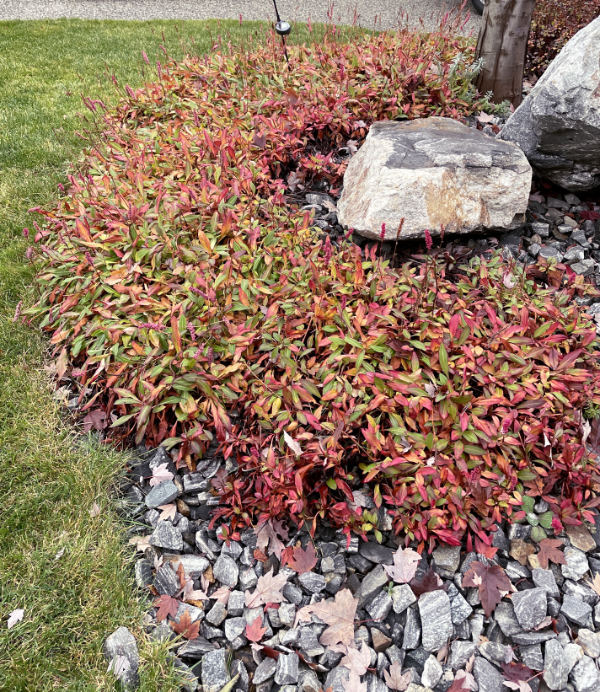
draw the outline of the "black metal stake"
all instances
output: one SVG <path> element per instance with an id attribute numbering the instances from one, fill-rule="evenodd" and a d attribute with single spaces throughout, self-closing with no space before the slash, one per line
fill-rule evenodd
<path id="1" fill-rule="evenodd" d="M 276 0 L 273 0 L 274 7 L 277 21 L 275 27 L 276 32 L 281 36 L 282 44 L 285 57 L 288 69 L 289 71 L 290 66 L 286 43 L 285 36 L 289 35 L 291 29 L 291 25 L 287 22 L 281 20 L 277 7 Z"/>

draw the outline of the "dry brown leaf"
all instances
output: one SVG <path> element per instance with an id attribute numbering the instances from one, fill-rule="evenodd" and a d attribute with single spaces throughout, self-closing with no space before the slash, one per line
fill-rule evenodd
<path id="1" fill-rule="evenodd" d="M 399 584 L 409 583 L 414 578 L 418 564 L 421 559 L 421 555 L 415 551 L 409 548 L 404 549 L 400 546 L 393 555 L 393 566 L 383 565 L 384 569 L 390 578 L 395 582 Z"/>
<path id="2" fill-rule="evenodd" d="M 339 664 L 347 668 L 352 672 L 359 676 L 363 675 L 366 673 L 371 661 L 371 652 L 363 640 L 360 651 L 354 647 L 349 647 L 346 655 L 342 659 Z"/>
<path id="3" fill-rule="evenodd" d="M 408 688 L 412 678 L 412 674 L 410 670 L 403 674 L 401 665 L 396 660 L 390 667 L 389 672 L 384 670 L 384 676 L 387 686 L 392 690 L 396 690 L 402 692 Z"/>
<path id="4" fill-rule="evenodd" d="M 344 589 L 336 594 L 334 599 L 329 599 L 305 606 L 298 611 L 296 617 L 296 624 L 300 621 L 306 621 L 312 614 L 327 624 L 328 628 L 324 631 L 319 640 L 322 645 L 331 648 L 341 646 L 337 650 L 346 651 L 354 642 L 354 622 L 358 600 L 353 597 L 349 589 Z"/>
<path id="5" fill-rule="evenodd" d="M 268 555 L 275 555 L 279 560 L 284 549 L 284 541 L 288 540 L 288 532 L 281 521 L 268 520 L 261 523 L 254 529 L 257 537 L 257 549 L 264 552 Z"/>
<path id="6" fill-rule="evenodd" d="M 257 585 L 253 593 L 246 592 L 245 603 L 247 607 L 252 608 L 269 603 L 279 603 L 285 600 L 281 590 L 287 581 L 287 576 L 283 573 L 273 577 L 273 569 L 272 569 L 264 575 L 258 578 Z"/>

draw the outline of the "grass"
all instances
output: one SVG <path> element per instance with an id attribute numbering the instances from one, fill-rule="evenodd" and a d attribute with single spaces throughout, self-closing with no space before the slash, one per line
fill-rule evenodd
<path id="1" fill-rule="evenodd" d="M 76 131 L 81 130 L 82 94 L 113 102 L 117 93 L 108 75 L 114 73 L 120 84 L 138 85 L 143 80 L 141 50 L 145 50 L 152 64 L 165 59 L 159 44 L 164 43 L 170 55 L 178 58 L 191 45 L 196 52 L 209 51 L 219 36 L 234 43 L 261 40 L 265 33 L 262 23 L 213 22 L 108 22 L 63 20 L 32 22 L 0 22 L 0 204 L 0 690 L 114 690 L 114 681 L 100 652 L 105 637 L 120 625 L 128 626 L 137 637 L 141 656 L 141 690 L 166 691 L 179 688 L 165 645 L 152 642 L 142 630 L 145 601 L 135 593 L 131 567 L 132 549 L 125 544 L 125 525 L 115 512 L 113 488 L 125 466 L 126 456 L 83 437 L 65 421 L 64 413 L 53 397 L 51 381 L 43 368 L 45 345 L 37 334 L 12 319 L 19 301 L 31 302 L 32 269 L 23 258 L 27 245 L 21 230 L 32 223 L 28 208 L 50 202 L 58 184 L 65 180 L 70 161 L 77 161 L 84 146 Z M 10 611 L 24 607 L 24 619 L 8 631 L 6 623 Z M 310 37 L 304 26 L 294 28 L 294 40 L 319 39 L 319 27 Z M 95 502 L 102 508 L 98 516 L 89 514 Z"/>

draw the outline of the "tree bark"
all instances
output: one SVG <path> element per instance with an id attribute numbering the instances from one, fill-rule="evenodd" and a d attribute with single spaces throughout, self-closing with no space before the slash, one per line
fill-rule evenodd
<path id="1" fill-rule="evenodd" d="M 494 102 L 499 103 L 508 99 L 515 107 L 520 104 L 522 97 L 522 89 L 523 73 L 527 47 L 527 41 L 535 0 L 487 0 L 483 16 L 483 22 L 479 34 L 476 52 L 477 57 L 483 58 L 483 68 L 477 78 L 476 85 L 481 93 L 492 92 Z"/>

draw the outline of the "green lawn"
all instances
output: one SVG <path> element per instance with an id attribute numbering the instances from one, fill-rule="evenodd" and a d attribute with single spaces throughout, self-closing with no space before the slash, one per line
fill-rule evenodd
<path id="1" fill-rule="evenodd" d="M 76 133 L 87 126 L 77 114 L 84 112 L 81 94 L 113 102 L 118 94 L 107 75 L 114 73 L 121 84 L 137 85 L 143 81 L 141 51 L 145 50 L 152 64 L 165 59 L 159 45 L 163 42 L 171 56 L 181 56 L 187 49 L 207 52 L 219 37 L 236 42 L 264 39 L 264 24 L 230 22 L 132 22 L 63 20 L 32 22 L 0 22 L 0 284 L 0 690 L 113 690 L 114 682 L 100 651 L 104 638 L 119 625 L 129 626 L 138 638 L 141 656 L 141 689 L 150 691 L 178 689 L 165 646 L 150 642 L 142 633 L 143 600 L 136 597 L 130 565 L 134 555 L 124 539 L 124 524 L 116 514 L 110 492 L 125 465 L 125 455 L 100 447 L 78 435 L 52 397 L 52 383 L 43 368 L 45 344 L 36 333 L 12 319 L 18 302 L 31 303 L 32 270 L 23 258 L 27 245 L 22 228 L 32 224 L 29 207 L 48 204 L 71 163 L 79 158 L 84 145 Z M 25 608 L 24 620 L 8 631 L 6 623 L 10 611 Z M 303 26 L 294 29 L 295 40 L 309 38 Z M 89 515 L 94 502 L 102 508 L 98 516 Z"/>

